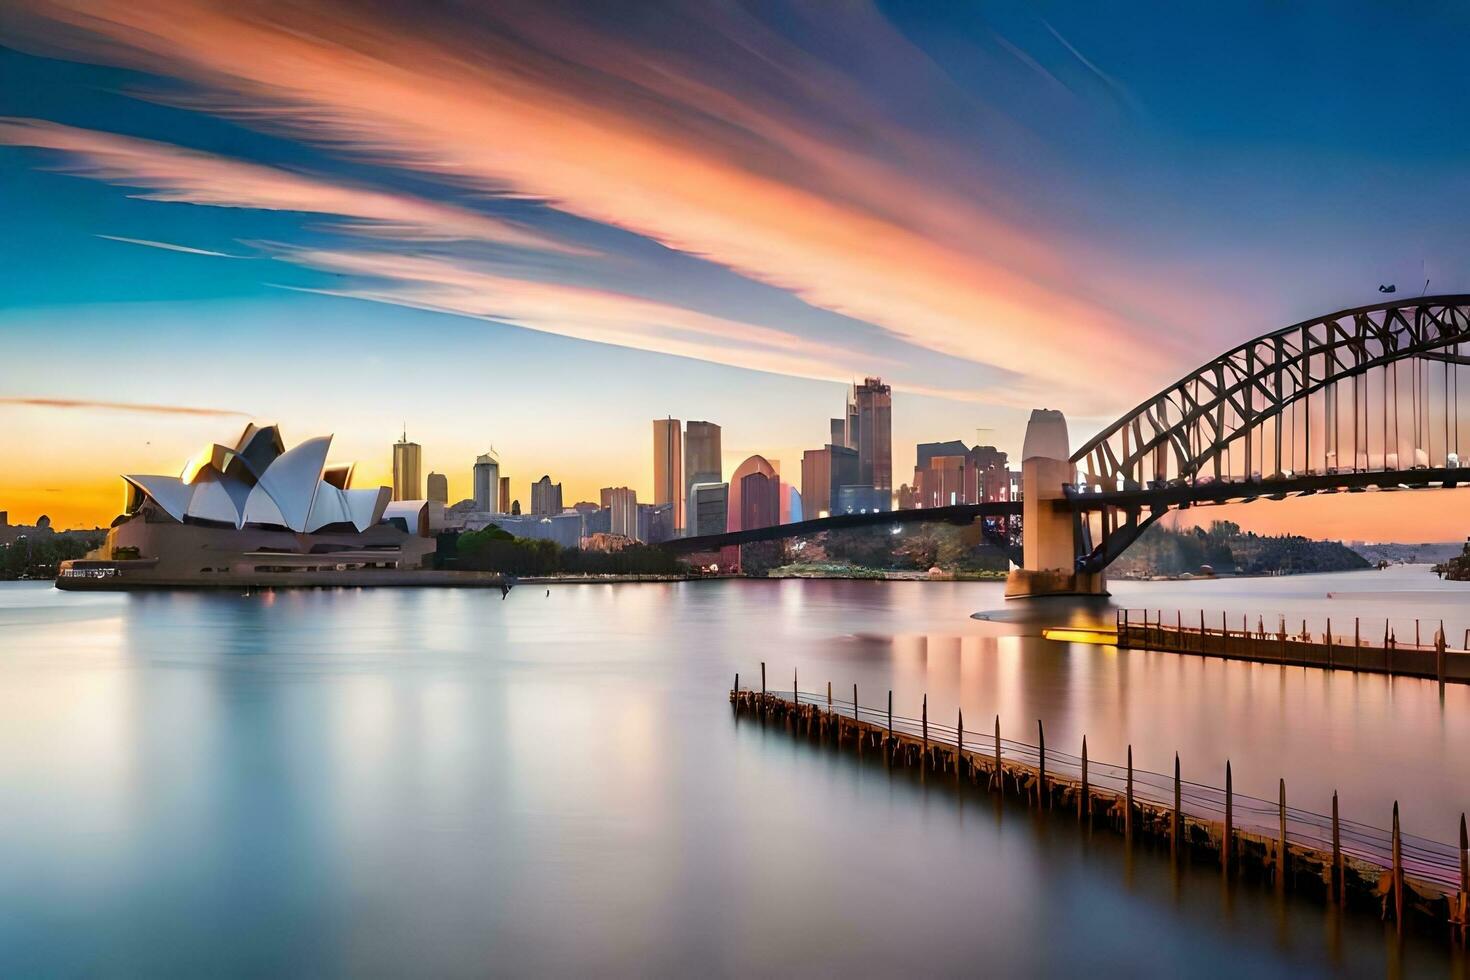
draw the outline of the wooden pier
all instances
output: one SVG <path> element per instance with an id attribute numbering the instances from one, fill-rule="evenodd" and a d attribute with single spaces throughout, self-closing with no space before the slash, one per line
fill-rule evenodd
<path id="1" fill-rule="evenodd" d="M 1172 776 L 1133 768 L 1130 745 L 1125 766 L 1089 760 L 1085 736 L 1078 756 L 1047 748 L 1042 722 L 1036 722 L 1035 744 L 1002 737 L 1000 718 L 985 733 L 966 728 L 962 712 L 953 727 L 930 720 L 926 705 L 919 719 L 893 715 L 890 690 L 886 710 L 862 706 L 854 685 L 851 701 L 834 698 L 830 682 L 824 695 L 799 690 L 796 680 L 784 692 L 766 690 L 763 663 L 761 690 L 741 688 L 738 674 L 728 697 L 736 714 L 783 727 L 798 738 L 862 756 L 875 754 L 890 765 L 916 769 L 950 784 L 960 793 L 980 790 L 1015 797 L 1032 806 L 1072 816 L 1084 827 L 1113 829 L 1131 845 L 1136 841 L 1167 847 L 1174 860 L 1208 860 L 1217 863 L 1223 876 L 1261 879 L 1344 907 L 1371 912 L 1402 927 L 1408 922 L 1447 930 L 1464 942 L 1470 916 L 1470 843 L 1462 813 L 1457 847 L 1399 832 L 1399 804 L 1395 802 L 1389 831 L 1340 818 L 1334 792 L 1329 816 L 1287 805 L 1286 780 L 1280 780 L 1278 800 L 1261 800 L 1233 792 L 1230 763 L 1226 763 L 1223 789 L 1181 779 L 1177 752 Z"/>
<path id="2" fill-rule="evenodd" d="M 1116 613 L 1116 645 L 1120 647 L 1193 654 L 1291 666 L 1314 667 L 1423 678 L 1440 682 L 1470 683 L 1470 650 L 1449 648 L 1441 622 L 1423 626 L 1416 620 L 1414 637 L 1400 639 L 1388 621 L 1382 623 L 1382 639 L 1377 639 L 1379 621 L 1351 620 L 1349 633 L 1334 632 L 1331 619 L 1323 632 L 1311 632 L 1303 622 L 1300 630 L 1292 630 L 1283 617 L 1278 617 L 1270 630 L 1258 615 L 1254 629 L 1247 614 L 1232 622 L 1228 614 L 1211 617 L 1202 611 L 1189 613 L 1123 609 Z"/>

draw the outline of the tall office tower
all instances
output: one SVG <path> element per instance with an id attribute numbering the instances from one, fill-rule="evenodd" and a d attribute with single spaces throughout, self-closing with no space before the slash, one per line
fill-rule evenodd
<path id="1" fill-rule="evenodd" d="M 699 536 L 726 533 L 728 526 L 728 509 L 729 487 L 728 483 L 700 483 L 693 486 L 687 499 L 687 513 L 691 536 Z"/>
<path id="2" fill-rule="evenodd" d="M 683 497 L 682 434 L 679 419 L 653 420 L 654 492 L 654 505 L 672 504 L 670 517 L 675 534 L 683 528 Z"/>
<path id="3" fill-rule="evenodd" d="M 494 512 L 501 513 L 510 513 L 511 508 L 510 481 L 509 477 L 503 476 L 499 478 L 498 506 Z"/>
<path id="4" fill-rule="evenodd" d="M 728 497 L 727 525 L 729 532 L 777 525 L 780 521 L 780 476 L 778 467 L 760 455 L 754 455 L 742 462 L 734 471 L 729 482 Z M 748 503 L 744 497 L 748 487 L 754 495 Z M 753 476 L 760 476 L 759 480 L 749 480 Z M 747 519 L 761 523 L 744 523 Z"/>
<path id="5" fill-rule="evenodd" d="M 870 486 L 879 491 L 892 491 L 891 414 L 891 388 L 878 378 L 866 378 L 862 385 L 853 387 L 849 413 L 850 424 L 856 417 L 856 447 L 859 453 L 859 483 Z"/>
<path id="6" fill-rule="evenodd" d="M 850 448 L 856 448 L 848 443 L 847 420 L 844 416 L 843 418 L 831 418 L 830 423 L 830 429 L 829 444 Z"/>
<path id="7" fill-rule="evenodd" d="M 554 516 L 562 513 L 563 508 L 561 483 L 553 484 L 550 480 L 549 475 L 544 475 L 541 479 L 531 485 L 531 514 L 538 516 Z"/>
<path id="8" fill-rule="evenodd" d="M 447 477 L 443 474 L 432 472 L 426 478 L 427 491 L 427 499 L 432 502 L 437 502 L 448 505 L 448 488 Z"/>
<path id="9" fill-rule="evenodd" d="M 824 448 L 828 456 L 830 481 L 828 493 L 829 514 L 841 513 L 842 488 L 857 486 L 860 482 L 858 478 L 858 451 L 847 447 L 830 445 Z"/>
<path id="10" fill-rule="evenodd" d="M 498 499 L 500 486 L 499 461 L 493 450 L 477 457 L 473 470 L 473 496 L 476 512 L 505 512 L 498 507 Z"/>
<path id="11" fill-rule="evenodd" d="M 638 539 L 638 505 L 635 491 L 627 487 L 606 488 L 603 492 L 604 506 L 610 513 L 609 532 L 632 539 Z"/>
<path id="12" fill-rule="evenodd" d="M 405 429 L 401 440 L 393 446 L 393 497 L 395 501 L 423 499 L 421 489 L 421 445 L 407 441 Z"/>
<path id="13" fill-rule="evenodd" d="M 831 511 L 830 489 L 831 485 L 831 456 L 827 448 L 815 450 L 806 450 L 803 454 L 801 468 L 801 493 L 806 516 L 810 519 L 829 515 Z"/>
<path id="14" fill-rule="evenodd" d="M 685 534 L 692 535 L 695 524 L 691 495 L 693 486 L 702 483 L 721 483 L 721 429 L 719 425 L 703 421 L 689 421 L 686 426 L 684 440 L 684 459 Z"/>

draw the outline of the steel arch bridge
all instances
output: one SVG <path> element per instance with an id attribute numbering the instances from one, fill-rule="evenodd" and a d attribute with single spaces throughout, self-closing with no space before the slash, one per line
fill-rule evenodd
<path id="1" fill-rule="evenodd" d="M 1101 571 L 1168 508 L 1326 492 L 1453 486 L 1470 475 L 1460 473 L 1461 415 L 1470 423 L 1470 405 L 1461 413 L 1460 370 L 1470 362 L 1463 347 L 1470 342 L 1470 294 L 1428 297 L 1345 310 L 1289 326 L 1240 345 L 1210 361 L 1131 410 L 1072 454 L 1079 481 L 1066 492 L 1069 505 L 1078 515 L 1078 570 Z"/>
<path id="2" fill-rule="evenodd" d="M 1192 506 L 1373 489 L 1392 490 L 1470 484 L 1470 470 L 1461 469 L 1462 423 L 1470 431 L 1470 392 L 1462 412 L 1460 373 L 1470 362 L 1470 294 L 1428 297 L 1350 309 L 1294 324 L 1242 344 L 1207 362 L 1128 412 L 1077 450 L 1070 459 L 1076 478 L 1051 505 L 1074 515 L 1076 572 L 1101 572 L 1165 512 Z M 798 536 L 841 527 L 920 521 L 966 522 L 982 518 L 985 536 L 1020 564 L 1021 503 L 1015 501 L 912 511 L 838 516 L 791 525 L 670 541 L 665 546 L 687 553 L 752 541 Z"/>

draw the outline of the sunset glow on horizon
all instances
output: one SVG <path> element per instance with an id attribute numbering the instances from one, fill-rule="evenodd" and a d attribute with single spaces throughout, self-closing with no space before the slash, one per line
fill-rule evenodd
<path id="1" fill-rule="evenodd" d="M 1107 11 L 952 10 L 893 4 L 671 4 L 636 9 L 597 5 L 222 4 L 201 0 L 15 0 L 0 19 L 0 262 L 0 508 L 22 523 L 47 513 L 58 526 L 107 525 L 119 511 L 122 472 L 174 474 L 201 444 L 232 441 L 247 422 L 279 423 L 289 442 L 333 433 L 332 459 L 358 462 L 358 484 L 390 479 L 390 444 L 403 432 L 424 446 L 424 468 L 448 475 L 451 501 L 469 496 L 473 458 L 493 445 L 520 501 L 543 473 L 564 484 L 565 501 L 594 500 L 604 485 L 652 490 L 649 421 L 667 416 L 722 424 L 726 473 L 757 452 L 799 474 L 802 450 L 819 446 L 851 380 L 878 375 L 893 386 L 894 485 L 909 478 L 918 441 L 993 443 L 1018 460 L 1027 413 L 1042 406 L 1065 411 L 1074 448 L 1157 390 L 1235 344 L 1298 320 L 1375 301 L 1382 282 L 1412 295 L 1466 291 L 1464 132 L 1438 109 L 1467 95 L 1445 25 L 1383 24 L 1388 11 L 1157 11 L 1124 33 Z M 1465 491 L 1405 496 L 1370 494 L 1185 511 L 1181 522 L 1227 517 L 1250 529 L 1346 539 L 1461 540 Z M 1400 58 L 1417 70 L 1368 81 L 1340 67 Z M 1184 30 L 1199 42 L 1186 52 L 1161 40 Z M 1294 67 L 1251 75 L 1244 61 Z"/>

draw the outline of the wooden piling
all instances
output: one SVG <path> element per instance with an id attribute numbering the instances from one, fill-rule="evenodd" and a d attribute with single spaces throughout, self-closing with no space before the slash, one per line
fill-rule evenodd
<path id="1" fill-rule="evenodd" d="M 1330 617 L 1326 622 L 1327 627 L 1325 636 L 1327 665 L 1329 669 L 1333 669 L 1333 638 Z"/>
<path id="2" fill-rule="evenodd" d="M 1180 762 L 1177 750 L 1174 757 L 1174 785 L 1173 808 L 1171 828 L 1171 849 L 1177 856 L 1179 849 L 1182 825 L 1181 800 L 1181 783 Z"/>
<path id="3" fill-rule="evenodd" d="M 1466 815 L 1462 812 L 1460 823 L 1459 848 L 1460 852 L 1460 878 L 1459 909 L 1460 921 L 1462 928 L 1462 937 L 1464 927 L 1470 920 L 1470 838 L 1467 834 Z"/>
<path id="4" fill-rule="evenodd" d="M 1435 637 L 1436 661 L 1436 672 L 1440 695 L 1443 696 L 1445 684 L 1446 642 L 1443 622 L 1442 619 Z"/>
<path id="5" fill-rule="evenodd" d="M 1078 816 L 1079 820 L 1087 818 L 1090 825 L 1091 805 L 1089 786 L 1087 741 L 1085 734 L 1082 739 L 1081 760 L 1081 789 L 1078 799 Z"/>
<path id="6" fill-rule="evenodd" d="M 1332 866 L 1331 870 L 1333 898 L 1340 904 L 1345 904 L 1345 889 L 1343 861 L 1340 838 L 1339 806 L 1338 793 L 1334 790 L 1332 798 L 1331 826 L 1332 850 Z"/>
<path id="7" fill-rule="evenodd" d="M 927 692 L 923 696 L 921 717 L 922 739 L 921 766 L 927 768 L 929 756 L 927 715 Z"/>
<path id="8" fill-rule="evenodd" d="M 1233 836 L 1233 792 L 1231 762 L 1227 758 L 1225 777 L 1225 816 L 1221 850 L 1222 872 L 1228 876 L 1230 868 L 1231 845 Z"/>
<path id="9" fill-rule="evenodd" d="M 892 710 L 893 694 L 891 688 L 888 692 L 887 713 L 887 740 L 885 744 L 885 758 L 887 753 L 891 752 L 893 744 L 892 719 L 893 712 Z"/>
<path id="10" fill-rule="evenodd" d="M 1287 855 L 1287 827 L 1286 790 L 1284 778 L 1280 778 L 1279 783 L 1279 835 L 1277 845 L 1276 866 L 1277 884 L 1278 890 L 1284 889 L 1287 871 L 1286 867 Z"/>
<path id="11" fill-rule="evenodd" d="M 1127 750 L 1127 765 L 1125 811 L 1124 817 L 1125 829 L 1125 840 L 1130 843 L 1132 839 L 1132 817 L 1134 793 L 1133 766 L 1133 756 L 1131 744 L 1129 744 Z"/>
<path id="12" fill-rule="evenodd" d="M 1398 802 L 1396 799 L 1393 806 L 1392 827 L 1392 888 L 1397 931 L 1402 932 L 1404 912 L 1403 899 L 1403 877 L 1402 848 Z"/>
<path id="13" fill-rule="evenodd" d="M 995 715 L 994 731 L 994 766 L 991 778 L 992 785 L 997 789 L 1003 789 L 1003 783 L 1001 777 L 1001 742 L 999 714 Z"/>
<path id="14" fill-rule="evenodd" d="M 1046 781 L 1044 733 L 1042 721 L 1038 718 L 1038 787 L 1037 798 L 1038 808 L 1046 809 Z"/>
<path id="15" fill-rule="evenodd" d="M 957 783 L 961 777 L 960 772 L 964 758 L 964 738 L 963 715 L 962 709 L 959 709 L 958 714 L 957 735 L 955 761 L 955 776 Z"/>
<path id="16" fill-rule="evenodd" d="M 761 692 L 763 696 L 766 694 L 766 663 L 761 661 Z"/>

